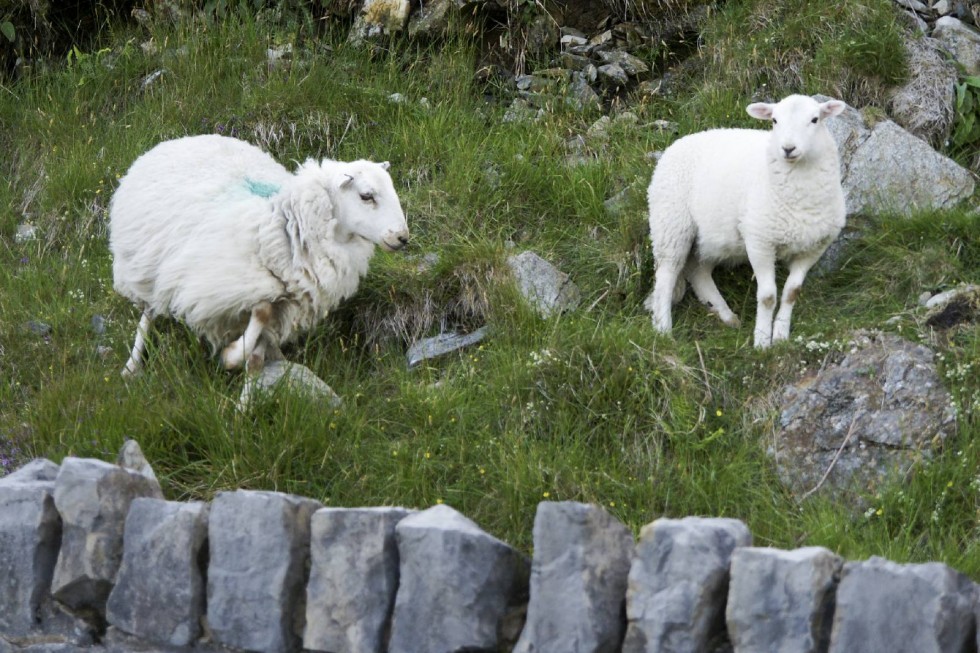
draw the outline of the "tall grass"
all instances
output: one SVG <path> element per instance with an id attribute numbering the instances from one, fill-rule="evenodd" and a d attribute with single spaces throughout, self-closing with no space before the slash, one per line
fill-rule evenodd
<path id="1" fill-rule="evenodd" d="M 336 38 L 300 42 L 301 29 L 240 14 L 220 22 L 197 20 L 143 34 L 117 29 L 96 49 L 0 91 L 3 142 L 0 236 L 0 447 L 58 460 L 67 455 L 112 458 L 126 438 L 138 439 L 172 499 L 207 498 L 226 488 L 265 488 L 300 493 L 335 506 L 449 503 L 504 539 L 528 548 L 535 507 L 543 499 L 600 503 L 635 529 L 662 515 L 724 515 L 746 520 L 760 545 L 822 544 L 854 559 L 876 553 L 900 560 L 943 559 L 976 576 L 980 571 L 976 518 L 980 506 L 980 452 L 974 444 L 980 397 L 976 324 L 935 335 L 924 326 L 917 295 L 975 279 L 980 266 L 973 215 L 958 212 L 869 221 L 846 249 L 838 272 L 810 277 L 794 325 L 796 339 L 763 353 L 750 347 L 751 329 L 727 330 L 690 298 L 677 307 L 674 339 L 655 336 L 641 304 L 652 282 L 643 193 L 651 170 L 645 153 L 665 146 L 670 136 L 642 127 L 618 126 L 605 141 L 589 142 L 589 160 L 567 163 L 566 138 L 587 132 L 591 117 L 558 111 L 535 123 L 505 123 L 503 106 L 485 102 L 472 76 L 475 47 L 464 41 L 361 51 Z M 163 138 L 217 131 L 260 143 L 283 162 L 323 157 L 388 159 L 414 233 L 410 256 L 379 253 L 358 294 L 286 355 L 312 368 L 345 398 L 339 410 L 286 394 L 270 397 L 246 414 L 234 408 L 244 378 L 224 372 L 199 341 L 180 324 L 160 320 L 144 376 L 127 384 L 118 376 L 135 330 L 138 311 L 112 292 L 105 207 L 118 179 L 137 156 Z M 960 407 L 960 437 L 908 482 L 885 486 L 856 511 L 821 497 L 799 504 L 780 485 L 766 451 L 772 440 L 781 389 L 834 353 L 807 342 L 846 342 L 854 329 L 883 327 L 934 345 L 943 355 L 942 370 Z M 580 309 L 545 321 L 524 305 L 507 279 L 506 256 L 531 248 L 566 270 L 583 291 Z M 485 324 L 492 334 L 479 346 L 407 369 L 404 353 L 410 340 L 455 328 L 468 330 Z M 746 324 L 751 323 L 755 292 L 747 268 L 718 272 L 720 288 Z M 285 66 L 269 67 L 265 48 L 295 41 L 303 44 Z M 674 103 L 636 107 L 641 126 L 694 98 L 695 89 Z M 728 125 L 739 102 L 704 108 L 697 121 Z M 27 220 L 39 228 L 36 240 L 14 242 L 16 228 Z M 607 212 L 604 201 L 625 190 L 622 213 Z M 152 36 L 155 54 L 139 47 Z"/>

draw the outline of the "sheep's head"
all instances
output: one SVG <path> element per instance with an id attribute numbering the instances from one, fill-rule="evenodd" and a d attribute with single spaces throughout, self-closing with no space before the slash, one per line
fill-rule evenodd
<path id="1" fill-rule="evenodd" d="M 821 103 L 810 97 L 799 95 L 790 95 L 776 104 L 762 103 L 754 103 L 747 106 L 747 111 L 751 116 L 761 120 L 771 120 L 773 124 L 770 140 L 770 148 L 773 156 L 790 164 L 794 164 L 803 159 L 818 145 L 818 139 L 830 138 L 823 123 L 825 119 L 839 114 L 847 107 L 843 101 L 831 100 Z"/>
<path id="2" fill-rule="evenodd" d="M 309 160 L 300 166 L 286 194 L 288 198 L 283 207 L 297 228 L 297 237 L 306 242 L 315 242 L 325 238 L 360 238 L 392 251 L 400 249 L 407 244 L 409 233 L 405 217 L 391 179 L 387 172 L 388 164 L 365 161 L 343 162 L 325 159 L 321 162 Z"/>

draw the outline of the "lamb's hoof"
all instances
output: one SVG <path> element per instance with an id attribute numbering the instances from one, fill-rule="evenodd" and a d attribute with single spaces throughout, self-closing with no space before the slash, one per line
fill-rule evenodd
<path id="1" fill-rule="evenodd" d="M 257 352 L 253 352 L 248 358 L 246 365 L 246 371 L 251 374 L 258 374 L 263 370 L 265 363 L 265 357 L 261 354 Z"/>
<path id="2" fill-rule="evenodd" d="M 234 344 L 228 346 L 222 351 L 221 358 L 223 365 L 226 370 L 232 370 L 241 366 L 243 362 L 243 354 Z"/>
<path id="3" fill-rule="evenodd" d="M 736 316 L 732 315 L 729 319 L 721 318 L 722 322 L 727 326 L 732 328 L 736 328 L 736 329 L 741 327 L 741 323 L 740 319 Z"/>
<path id="4" fill-rule="evenodd" d="M 141 366 L 132 364 L 130 361 L 123 369 L 120 373 L 121 377 L 126 380 L 134 379 L 140 375 L 142 370 Z"/>

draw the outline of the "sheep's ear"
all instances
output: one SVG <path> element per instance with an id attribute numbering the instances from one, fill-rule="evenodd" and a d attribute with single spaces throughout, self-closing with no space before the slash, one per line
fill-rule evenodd
<path id="1" fill-rule="evenodd" d="M 343 178 L 339 184 L 340 188 L 346 188 L 350 186 L 354 180 L 353 176 L 344 173 Z"/>
<path id="2" fill-rule="evenodd" d="M 771 120 L 775 105 L 767 103 L 754 103 L 749 105 L 746 110 L 749 115 L 760 120 Z"/>
<path id="3" fill-rule="evenodd" d="M 384 161 L 379 164 L 385 171 L 389 170 L 390 166 L 390 162 L 386 161 Z"/>
<path id="4" fill-rule="evenodd" d="M 838 100 L 831 100 L 820 104 L 820 114 L 821 118 L 825 118 L 839 115 L 841 113 L 845 110 L 846 106 L 845 102 Z"/>

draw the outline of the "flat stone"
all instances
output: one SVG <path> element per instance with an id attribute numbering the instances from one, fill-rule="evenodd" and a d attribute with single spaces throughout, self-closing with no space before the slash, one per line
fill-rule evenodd
<path id="1" fill-rule="evenodd" d="M 626 599 L 628 626 L 622 653 L 644 653 L 648 651 L 707 651 L 725 632 L 725 611 L 729 578 L 729 563 L 735 547 L 751 545 L 751 535 L 744 523 L 733 519 L 688 517 L 681 519 L 659 519 L 643 527 L 629 574 Z"/>
<path id="2" fill-rule="evenodd" d="M 311 571 L 306 594 L 306 627 L 303 641 L 304 649 L 334 653 L 382 653 L 398 586 L 399 559 L 395 533 L 396 524 L 412 512 L 401 508 L 322 508 L 313 514 L 311 526 Z"/>
<path id="3" fill-rule="evenodd" d="M 240 410 L 245 411 L 257 395 L 290 392 L 324 403 L 331 408 L 338 408 L 342 403 L 342 399 L 334 392 L 332 388 L 307 367 L 300 364 L 282 360 L 266 361 L 261 371 L 256 375 L 248 375 L 240 396 L 238 406 Z"/>
<path id="4" fill-rule="evenodd" d="M 239 490 L 219 493 L 212 503 L 208 530 L 210 553 L 207 581 L 207 617 L 213 640 L 227 646 L 266 653 L 288 653 L 301 650 L 302 623 L 296 623 L 298 615 L 304 615 L 303 601 L 310 551 L 310 526 L 312 514 L 323 505 L 311 499 L 275 492 Z"/>
<path id="5" fill-rule="evenodd" d="M 116 581 L 107 603 L 107 622 L 123 631 L 155 643 L 176 646 L 190 646 L 201 634 L 201 621 L 205 606 L 205 589 L 203 556 L 207 553 L 205 543 L 208 531 L 208 506 L 202 502 L 182 503 L 146 498 L 137 498 L 132 502 L 125 525 L 123 558 Z"/>
<path id="6" fill-rule="evenodd" d="M 856 651 L 913 651 L 917 653 L 947 653 L 973 651 L 974 642 L 976 586 L 964 576 L 940 563 L 900 565 L 877 556 L 865 561 L 845 563 L 836 595 L 836 604 L 829 653 L 852 653 Z"/>
<path id="7" fill-rule="evenodd" d="M 423 361 L 438 357 L 473 345 L 483 341 L 489 332 L 488 327 L 482 327 L 468 334 L 446 333 L 414 343 L 407 352 L 408 367 L 413 367 Z"/>
<path id="8" fill-rule="evenodd" d="M 572 502 L 543 502 L 538 505 L 533 531 L 534 553 L 531 570 L 530 593 L 526 624 L 513 653 L 611 653 L 619 650 L 625 631 L 625 595 L 633 547 L 633 537 L 629 529 L 599 506 Z"/>
<path id="9" fill-rule="evenodd" d="M 511 608 L 527 599 L 528 564 L 524 556 L 511 547 L 483 531 L 473 522 L 448 506 L 440 505 L 402 519 L 396 527 L 400 564 L 400 582 L 396 597 L 389 648 L 390 653 L 445 653 L 451 651 L 496 651 L 499 643 L 498 630 Z"/>
<path id="10" fill-rule="evenodd" d="M 734 550 L 731 560 L 726 620 L 729 635 L 735 653 L 753 653 L 761 651 L 784 653 L 815 653 L 826 651 L 829 642 L 836 588 L 844 560 L 823 547 L 810 547 L 789 551 L 767 548 L 741 547 Z"/>

